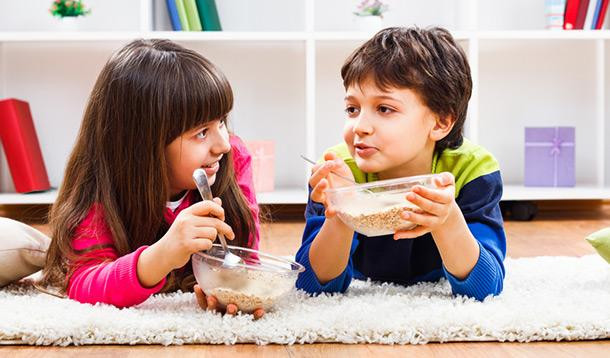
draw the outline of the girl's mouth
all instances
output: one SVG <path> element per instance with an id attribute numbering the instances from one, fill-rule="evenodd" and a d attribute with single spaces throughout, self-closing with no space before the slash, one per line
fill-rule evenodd
<path id="1" fill-rule="evenodd" d="M 201 167 L 205 170 L 207 176 L 210 177 L 214 175 L 218 172 L 219 168 L 219 161 L 217 161 Z"/>

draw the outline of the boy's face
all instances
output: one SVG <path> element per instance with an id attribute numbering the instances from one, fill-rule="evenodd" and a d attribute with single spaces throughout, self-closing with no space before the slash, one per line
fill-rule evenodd
<path id="1" fill-rule="evenodd" d="M 351 86 L 347 89 L 345 99 L 346 121 L 344 129 L 344 139 L 352 156 L 361 170 L 370 173 L 378 173 L 381 179 L 430 173 L 435 140 L 434 131 L 438 117 L 426 106 L 422 102 L 414 90 L 393 88 L 384 91 L 378 88 L 370 77 L 360 85 Z"/>

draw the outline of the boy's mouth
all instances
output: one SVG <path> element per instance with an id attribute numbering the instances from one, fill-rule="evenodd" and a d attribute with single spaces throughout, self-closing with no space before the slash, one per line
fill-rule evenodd
<path id="1" fill-rule="evenodd" d="M 370 157 L 375 154 L 378 150 L 377 148 L 370 146 L 367 145 L 363 143 L 355 143 L 354 146 L 356 155 L 364 159 Z"/>

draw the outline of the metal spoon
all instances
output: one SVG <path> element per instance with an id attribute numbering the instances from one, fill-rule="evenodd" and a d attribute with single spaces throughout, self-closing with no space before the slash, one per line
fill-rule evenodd
<path id="1" fill-rule="evenodd" d="M 336 173 L 335 172 L 331 172 L 332 174 L 349 182 L 353 184 L 353 185 L 357 185 L 359 183 L 357 183 L 352 179 Z M 303 155 L 300 155 L 300 157 L 311 164 L 316 165 L 317 163 L 312 160 L 308 158 Z M 368 189 L 365 189 L 362 191 L 368 194 L 375 194 L 375 193 Z"/>
<path id="2" fill-rule="evenodd" d="M 213 200 L 212 193 L 208 182 L 208 178 L 204 169 L 198 168 L 193 173 L 193 179 L 195 182 L 203 200 Z M 222 267 L 227 268 L 234 268 L 238 264 L 244 264 L 243 260 L 238 256 L 232 253 L 229 249 L 225 238 L 223 234 L 219 232 L 218 237 L 225 255 L 223 261 Z"/>

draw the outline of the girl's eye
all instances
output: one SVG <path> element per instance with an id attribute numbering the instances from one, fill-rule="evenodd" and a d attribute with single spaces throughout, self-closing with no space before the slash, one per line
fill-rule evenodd
<path id="1" fill-rule="evenodd" d="M 385 114 L 389 114 L 395 111 L 391 108 L 386 106 L 380 106 L 378 110 L 382 113 Z"/>
<path id="2" fill-rule="evenodd" d="M 196 136 L 200 139 L 204 139 L 206 135 L 208 129 L 206 128 L 199 132 Z"/>
<path id="3" fill-rule="evenodd" d="M 358 114 L 359 110 L 357 107 L 353 106 L 347 106 L 345 110 L 346 114 L 350 117 L 356 116 Z"/>

